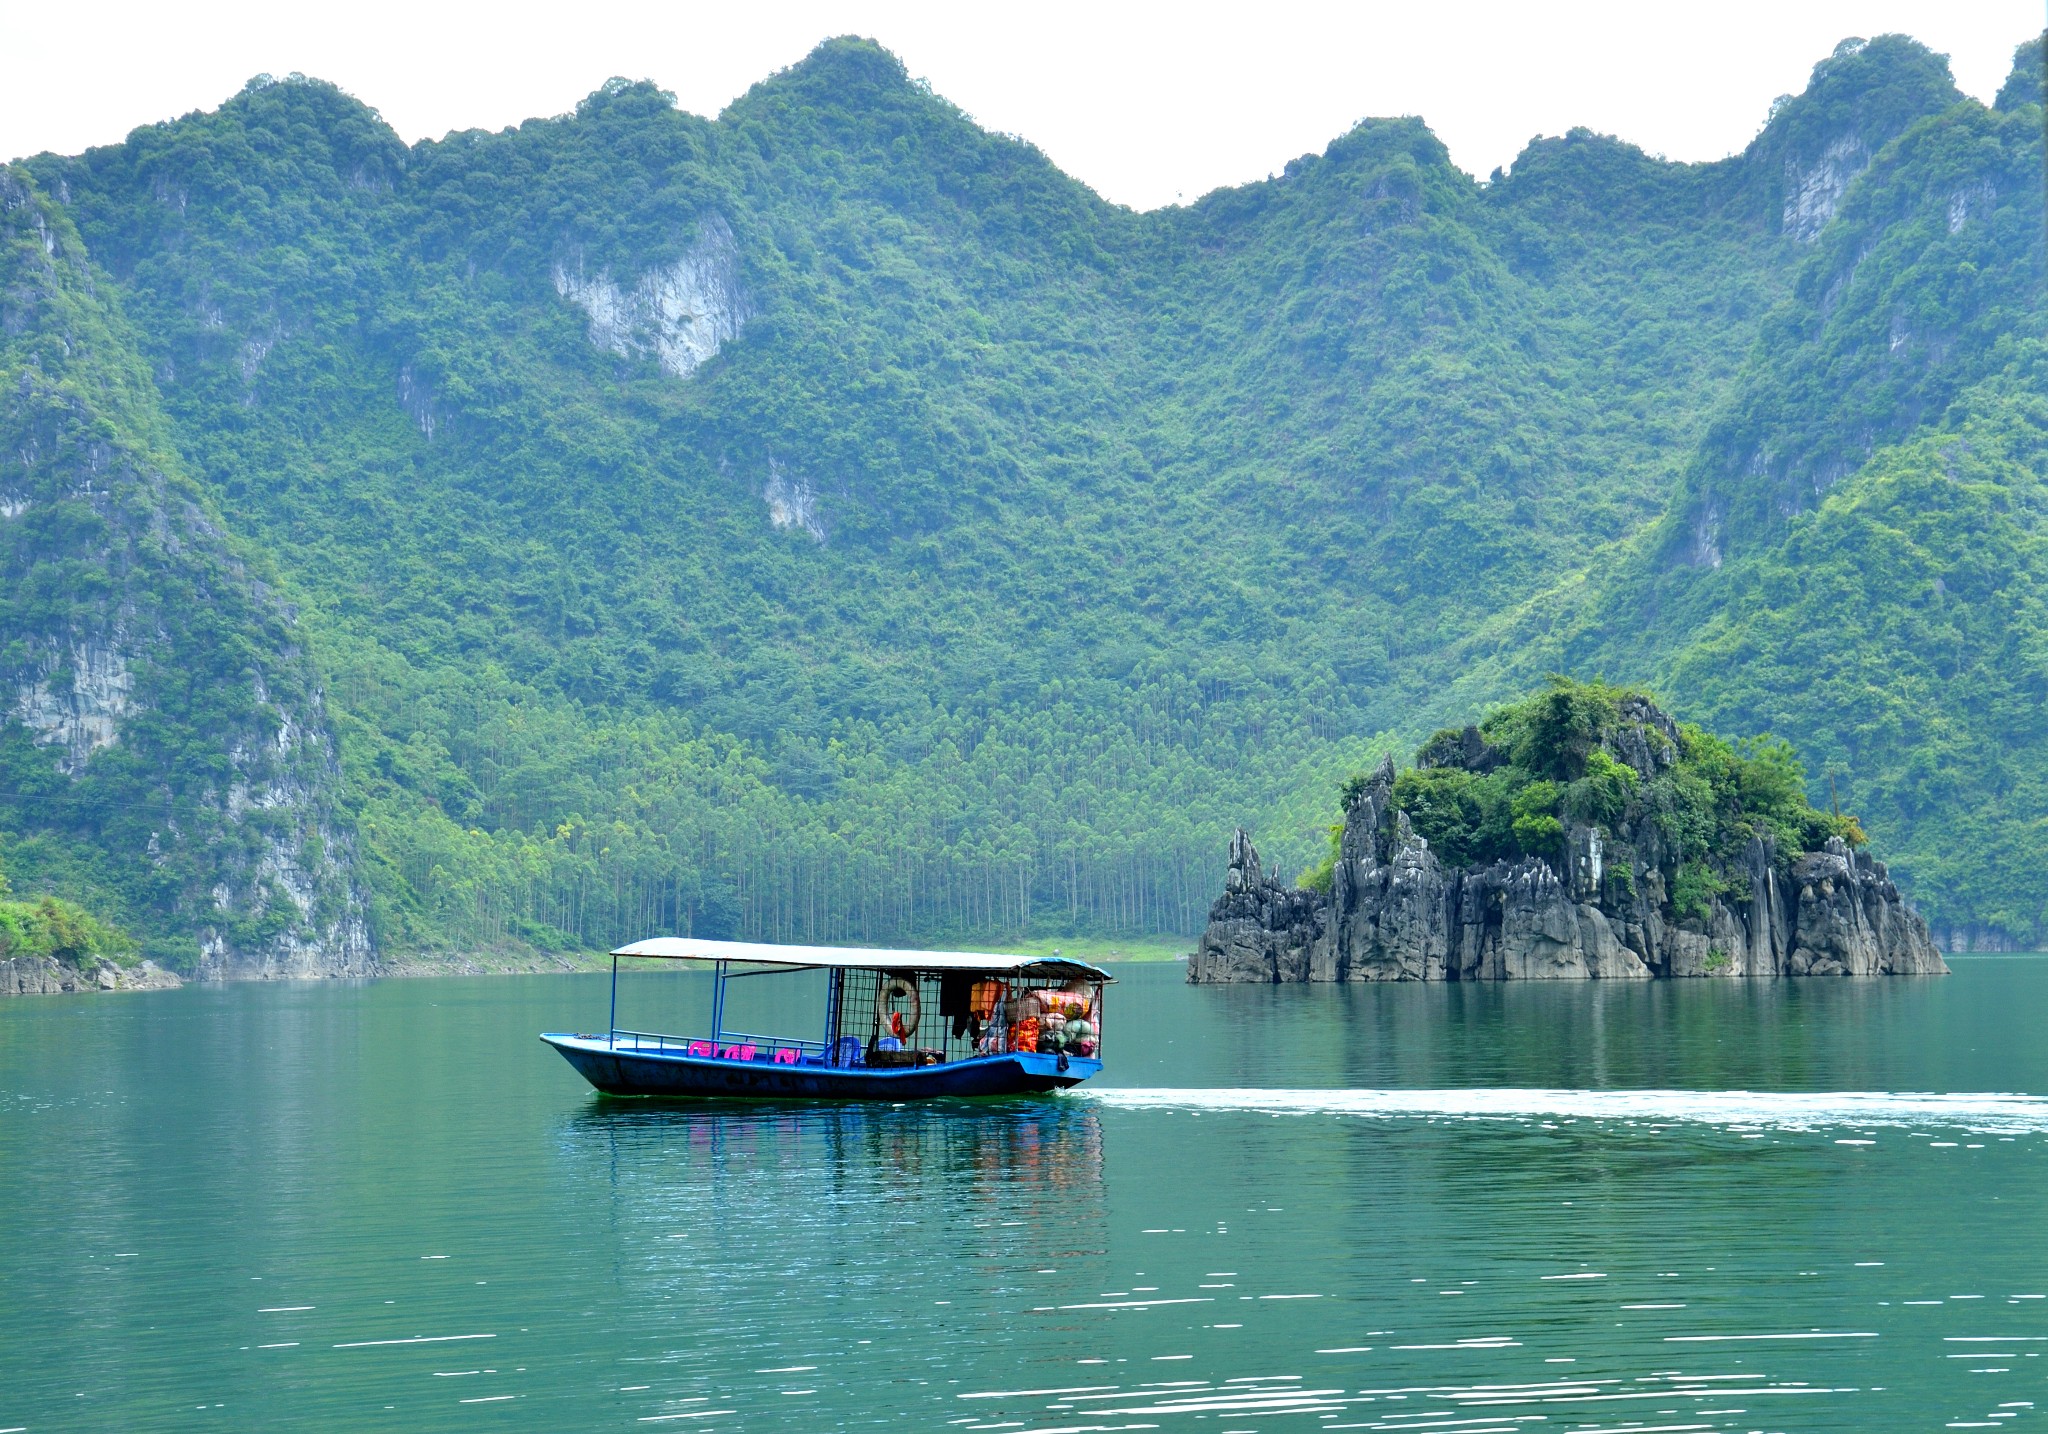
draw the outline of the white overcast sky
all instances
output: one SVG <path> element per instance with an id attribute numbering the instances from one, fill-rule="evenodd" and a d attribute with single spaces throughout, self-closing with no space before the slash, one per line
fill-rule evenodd
<path id="1" fill-rule="evenodd" d="M 1988 101 L 2007 74 L 2014 46 L 2043 28 L 2044 0 L 1720 0 L 1716 3 L 1489 3 L 1485 0 L 1147 5 L 1036 0 L 1034 4 L 800 3 L 435 3 L 201 0 L 141 4 L 86 0 L 0 0 L 0 157 L 118 142 L 134 126 L 217 105 L 257 72 L 329 78 L 379 111 L 407 141 L 563 112 L 612 75 L 654 79 L 691 111 L 712 116 L 750 85 L 837 33 L 873 37 L 986 127 L 1022 135 L 1107 198 L 1145 209 L 1267 175 L 1369 116 L 1422 115 L 1465 169 L 1479 176 L 1510 163 L 1528 138 L 1585 125 L 1679 160 L 1717 159 L 1746 145 L 1775 96 L 1802 89 L 1812 65 L 1845 36 L 1905 32 L 1949 56 L 1962 89 Z"/>

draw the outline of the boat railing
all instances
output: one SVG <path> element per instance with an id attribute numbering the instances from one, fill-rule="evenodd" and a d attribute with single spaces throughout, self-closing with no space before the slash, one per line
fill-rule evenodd
<path id="1" fill-rule="evenodd" d="M 823 1055 L 830 1049 L 825 1042 L 789 1037 L 753 1034 L 724 1031 L 716 1039 L 716 1043 L 722 1046 L 740 1044 L 753 1044 L 762 1048 L 793 1049 L 808 1055 Z"/>
<path id="2" fill-rule="evenodd" d="M 673 1051 L 687 1054 L 693 1046 L 710 1046 L 718 1053 L 732 1047 L 750 1046 L 762 1051 L 793 1050 L 804 1056 L 823 1056 L 831 1049 L 826 1043 L 816 1040 L 725 1031 L 714 1037 L 694 1037 L 615 1028 L 610 1033 L 610 1043 L 615 1046 L 626 1045 L 635 1050 Z"/>

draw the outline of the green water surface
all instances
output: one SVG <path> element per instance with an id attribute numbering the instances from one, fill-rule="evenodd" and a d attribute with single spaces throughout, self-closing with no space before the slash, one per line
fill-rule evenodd
<path id="1" fill-rule="evenodd" d="M 1962 959 L 1949 979 L 1491 987 L 1186 988 L 1179 966 L 1129 965 L 1110 994 L 1103 1078 L 1066 1097 L 915 1106 L 663 1105 L 597 1098 L 534 1033 L 604 1026 L 604 977 L 520 977 L 258 986 L 0 1003 L 0 1430 L 1187 1430 L 1640 1431 L 2048 1429 L 2047 1101 L 1970 1102 L 1955 1093 L 2048 1093 L 2048 960 Z M 688 1029 L 706 1004 L 704 977 L 662 972 L 629 979 L 622 1023 Z M 748 982 L 736 1026 L 813 1026 L 818 998 L 802 977 Z"/>

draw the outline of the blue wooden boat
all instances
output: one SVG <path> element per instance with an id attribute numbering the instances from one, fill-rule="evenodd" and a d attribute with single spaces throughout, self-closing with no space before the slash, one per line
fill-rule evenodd
<path id="1" fill-rule="evenodd" d="M 1100 1071 L 1103 990 L 1114 979 L 1100 968 L 1073 959 L 977 953 L 779 945 L 661 937 L 613 950 L 610 1029 L 603 1033 L 546 1033 L 541 1036 L 600 1092 L 612 1095 L 901 1100 L 1046 1092 L 1075 1085 Z M 714 978 L 709 1032 L 699 1038 L 622 1029 L 617 1022 L 620 959 L 678 961 L 710 967 Z M 725 1029 L 726 984 L 746 976 L 821 972 L 825 983 L 825 1020 L 817 1038 L 752 1034 Z"/>

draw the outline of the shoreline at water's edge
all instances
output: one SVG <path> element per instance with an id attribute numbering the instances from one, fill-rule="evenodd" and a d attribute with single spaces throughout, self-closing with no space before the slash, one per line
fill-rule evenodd
<path id="1" fill-rule="evenodd" d="M 326 980 L 403 979 L 547 974 L 552 975 L 602 973 L 610 968 L 608 952 L 569 953 L 523 952 L 474 952 L 429 956 L 415 954 L 383 959 L 365 973 L 345 975 L 293 977 L 230 974 L 222 981 L 197 982 L 202 984 L 285 979 Z M 132 971 L 104 963 L 99 973 L 79 972 L 52 961 L 33 962 L 0 960 L 0 996 L 171 989 L 196 982 L 148 961 Z M 997 954 L 1051 955 L 1057 952 L 1084 960 L 1161 964 L 1187 959 L 1184 938 L 1141 938 L 1113 943 L 1084 940 L 988 943 L 987 949 Z"/>
<path id="2" fill-rule="evenodd" d="M 372 978 L 400 978 L 407 979 L 462 976 L 551 974 L 583 974 L 608 970 L 611 962 L 607 952 L 569 954 L 538 952 L 472 952 L 432 956 L 408 955 L 380 960 Z"/>
<path id="3" fill-rule="evenodd" d="M 50 957 L 14 957 L 0 960 L 0 997 L 175 989 L 186 982 L 176 973 L 145 960 L 130 968 L 106 959 L 98 960 L 90 969 L 72 966 Z"/>

